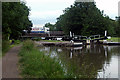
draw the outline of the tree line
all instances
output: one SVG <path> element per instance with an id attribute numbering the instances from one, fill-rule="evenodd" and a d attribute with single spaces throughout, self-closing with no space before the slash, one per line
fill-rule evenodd
<path id="1" fill-rule="evenodd" d="M 7 38 L 12 39 L 18 39 L 23 33 L 24 28 L 26 30 L 30 30 L 30 27 L 32 27 L 32 22 L 30 21 L 28 15 L 29 17 L 29 13 L 30 9 L 26 6 L 25 2 L 3 2 L 2 5 L 2 31 L 3 39 L 9 39 Z"/>
<path id="2" fill-rule="evenodd" d="M 57 18 L 57 22 L 53 25 L 53 24 L 51 25 L 50 23 L 46 23 L 45 25 L 46 27 L 50 27 L 50 30 L 54 30 L 63 31 L 67 34 L 69 34 L 70 31 L 76 35 L 83 35 L 87 36 L 99 34 L 102 35 L 104 35 L 104 31 L 106 30 L 108 31 L 108 35 L 113 36 L 117 36 L 118 32 L 119 32 L 118 29 L 118 25 L 119 19 L 113 20 L 109 18 L 110 17 L 106 15 L 105 16 L 104 11 L 100 11 L 96 6 L 95 2 L 75 2 L 74 4 L 69 7 L 64 10 L 62 15 L 61 15 Z"/>

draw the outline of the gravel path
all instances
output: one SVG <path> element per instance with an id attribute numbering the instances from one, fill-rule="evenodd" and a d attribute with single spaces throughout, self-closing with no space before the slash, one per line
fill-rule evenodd
<path id="1" fill-rule="evenodd" d="M 17 46 L 16 46 L 10 49 L 2 59 L 2 78 L 20 78 L 19 72 L 20 73 L 18 69 L 18 66 L 17 66 L 19 58 L 18 60 L 18 54 L 20 50 L 21 46 L 21 45 Z"/>

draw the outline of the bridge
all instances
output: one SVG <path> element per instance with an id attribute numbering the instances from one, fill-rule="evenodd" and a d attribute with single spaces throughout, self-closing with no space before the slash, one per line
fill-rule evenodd
<path id="1" fill-rule="evenodd" d="M 91 35 L 90 37 L 78 35 L 75 35 L 71 37 L 69 35 L 67 36 L 66 37 L 63 31 L 49 31 L 49 33 L 26 33 L 25 35 L 21 36 L 23 40 L 24 39 L 28 38 L 31 39 L 36 39 L 44 37 L 42 38 L 49 40 L 49 39 L 53 40 L 57 40 L 55 39 L 60 38 L 65 41 L 69 41 L 73 40 L 75 42 L 87 42 L 85 41 L 90 40 L 92 42 L 96 41 L 99 42 L 99 40 L 104 40 L 108 38 L 106 37 L 102 37 L 101 39 L 100 35 Z"/>
<path id="2" fill-rule="evenodd" d="M 65 35 L 63 31 L 49 31 L 49 33 L 25 33 L 27 34 L 20 36 L 23 38 L 33 38 L 38 37 L 36 38 L 47 37 L 59 37 L 60 35 L 60 37 Z"/>

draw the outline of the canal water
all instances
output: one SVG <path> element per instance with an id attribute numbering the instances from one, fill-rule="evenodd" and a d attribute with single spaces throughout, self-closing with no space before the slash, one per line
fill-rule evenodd
<path id="1" fill-rule="evenodd" d="M 50 55 L 52 58 L 56 58 L 64 69 L 66 71 L 64 72 L 69 72 L 70 75 L 74 74 L 76 76 L 74 77 L 83 78 L 118 78 L 118 68 L 119 64 L 118 66 L 118 61 L 120 54 L 120 46 L 113 46 L 97 45 L 85 45 L 87 46 L 77 47 L 55 47 L 51 46 L 50 48 L 50 46 L 39 47 L 40 49 L 40 51 L 45 51 L 46 55 Z"/>

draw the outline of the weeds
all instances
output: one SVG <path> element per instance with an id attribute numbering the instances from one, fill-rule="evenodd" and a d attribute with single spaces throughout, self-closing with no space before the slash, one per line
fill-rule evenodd
<path id="1" fill-rule="evenodd" d="M 3 40 L 2 43 L 2 56 L 4 56 L 6 52 L 10 49 L 10 42 L 7 40 Z"/>
<path id="2" fill-rule="evenodd" d="M 15 46 L 20 44 L 22 42 L 19 40 L 14 40 L 14 42 L 15 43 L 11 44 L 12 40 L 2 40 L 2 56 L 4 56 L 7 51 L 11 48 Z"/>
<path id="3" fill-rule="evenodd" d="M 54 59 L 49 56 L 50 55 L 45 55 L 44 52 L 40 52 L 35 46 L 34 48 L 34 43 L 32 41 L 28 40 L 24 42 L 23 45 L 22 49 L 21 50 L 19 56 L 20 54 L 20 58 L 21 57 L 19 62 L 20 62 L 21 75 L 25 78 L 65 78 L 64 72 L 62 67 L 61 66 L 58 61 L 55 60 L 55 57 Z"/>
<path id="4" fill-rule="evenodd" d="M 111 37 L 111 39 L 107 39 L 107 41 L 112 42 L 120 42 L 120 37 Z"/>

